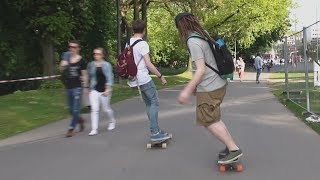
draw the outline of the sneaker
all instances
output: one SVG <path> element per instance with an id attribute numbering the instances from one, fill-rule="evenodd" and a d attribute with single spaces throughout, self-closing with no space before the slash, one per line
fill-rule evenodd
<path id="1" fill-rule="evenodd" d="M 91 130 L 91 132 L 87 135 L 92 136 L 99 134 L 98 133 L 98 131 L 96 130 Z"/>
<path id="2" fill-rule="evenodd" d="M 228 155 L 227 155 L 223 158 L 218 161 L 219 164 L 227 164 L 231 163 L 242 156 L 243 154 L 240 148 L 239 150 L 235 151 L 230 151 Z"/>
<path id="3" fill-rule="evenodd" d="M 116 123 L 112 122 L 110 124 L 109 122 L 108 129 L 109 131 L 115 129 L 115 124 Z"/>
<path id="4" fill-rule="evenodd" d="M 311 115 L 310 117 L 306 118 L 306 121 L 315 122 L 320 122 L 320 120 L 319 116 L 315 115 Z"/>
<path id="5" fill-rule="evenodd" d="M 160 130 L 158 133 L 154 134 L 151 135 L 151 141 L 163 141 L 171 138 L 171 137 L 167 132 Z"/>
<path id="6" fill-rule="evenodd" d="M 228 155 L 229 153 L 229 151 L 227 147 L 226 148 L 220 151 L 218 155 L 219 155 L 220 158 L 218 159 L 220 159 Z"/>
<path id="7" fill-rule="evenodd" d="M 66 134 L 65 137 L 70 137 L 74 136 L 74 132 L 72 131 L 75 129 L 69 129 Z"/>

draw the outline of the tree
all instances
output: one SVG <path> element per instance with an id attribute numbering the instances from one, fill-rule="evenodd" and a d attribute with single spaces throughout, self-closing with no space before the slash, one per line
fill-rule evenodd
<path id="1" fill-rule="evenodd" d="M 0 60 L 1 62 L 0 79 L 12 79 L 38 76 L 42 74 L 49 75 L 57 73 L 56 69 L 58 61 L 60 60 L 59 55 L 62 51 L 65 51 L 68 40 L 73 39 L 79 39 L 82 43 L 82 53 L 86 59 L 92 58 L 91 52 L 94 47 L 101 46 L 110 50 L 111 54 L 114 55 L 115 36 L 116 28 L 115 24 L 116 18 L 114 5 L 115 1 L 111 0 L 71 0 L 67 1 L 55 0 L 40 1 L 32 0 L 21 0 L 11 1 L 5 0 L 0 2 Z M 16 89 L 27 88 L 26 84 L 31 84 L 30 88 L 35 88 L 30 82 L 26 82 L 22 87 L 17 83 L 4 92 L 10 92 Z"/>
<path id="2" fill-rule="evenodd" d="M 35 32 L 35 36 L 38 41 L 41 48 L 42 54 L 43 75 L 54 75 L 54 61 L 55 63 L 54 47 L 55 43 L 59 43 L 63 39 L 68 39 L 71 35 L 71 31 L 74 26 L 74 23 L 71 16 L 68 12 L 72 7 L 70 1 L 49 0 L 47 1 L 36 1 L 18 0 L 14 5 L 23 18 L 26 23 L 26 28 Z"/>

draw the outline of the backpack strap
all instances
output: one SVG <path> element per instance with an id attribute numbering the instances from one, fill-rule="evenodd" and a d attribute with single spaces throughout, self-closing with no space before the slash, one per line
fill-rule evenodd
<path id="1" fill-rule="evenodd" d="M 214 56 L 214 50 L 213 43 L 209 40 L 208 39 L 203 37 L 200 35 L 196 33 L 192 33 L 191 36 L 190 35 L 187 39 L 187 43 L 189 39 L 192 38 L 198 38 L 206 41 L 207 42 L 208 42 L 210 48 Z M 219 75 L 220 75 L 219 71 L 214 68 L 205 62 L 205 65 Z"/>
<path id="2" fill-rule="evenodd" d="M 133 47 L 138 43 L 145 40 L 142 39 L 140 39 L 136 40 L 131 46 L 130 43 L 130 39 L 127 44 L 128 45 L 132 48 Z"/>
<path id="3" fill-rule="evenodd" d="M 130 39 L 127 44 L 130 45 L 131 49 L 132 48 L 138 43 L 145 40 L 142 39 L 140 39 L 136 40 L 131 46 L 130 43 Z M 143 59 L 143 55 L 138 62 L 139 63 L 135 66 L 138 66 L 142 60 Z"/>

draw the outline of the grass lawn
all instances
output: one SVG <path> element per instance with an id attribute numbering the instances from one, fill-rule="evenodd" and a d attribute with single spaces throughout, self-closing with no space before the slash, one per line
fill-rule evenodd
<path id="1" fill-rule="evenodd" d="M 306 112 L 305 109 L 301 108 L 300 106 L 307 107 L 306 106 L 306 102 L 305 97 L 306 94 L 304 90 L 302 90 L 302 94 L 290 94 L 289 92 L 290 97 L 294 100 L 297 104 L 292 102 L 286 99 L 287 95 L 282 93 L 283 92 L 285 88 L 284 77 L 285 77 L 284 73 L 274 73 L 270 78 L 269 85 L 272 89 L 272 91 L 274 94 L 280 101 L 282 103 L 290 110 L 299 118 L 318 133 L 319 135 L 320 133 L 320 123 L 314 123 L 306 121 L 305 120 L 304 112 Z M 313 88 L 313 73 L 310 73 L 309 75 L 311 83 L 309 83 L 310 93 L 310 103 L 311 111 L 319 113 L 320 111 L 320 90 L 318 89 Z M 304 73 L 289 73 L 289 91 L 292 90 L 304 89 L 305 85 L 304 78 Z M 297 105 L 298 104 L 301 105 L 299 106 Z"/>
<path id="2" fill-rule="evenodd" d="M 63 89 L 41 89 L 39 90 L 23 91 L 18 91 L 12 94 L 4 96 L 0 96 L 0 140 L 28 130 L 59 120 L 69 117 L 66 107 L 64 91 Z M 126 85 L 116 84 L 113 88 L 112 104 L 138 95 L 138 91 L 130 88 Z M 166 76 L 168 83 L 166 86 L 161 86 L 158 78 L 153 76 L 153 77 L 158 89 L 172 87 L 178 85 L 186 84 L 191 77 L 191 72 L 186 72 L 178 75 Z"/>

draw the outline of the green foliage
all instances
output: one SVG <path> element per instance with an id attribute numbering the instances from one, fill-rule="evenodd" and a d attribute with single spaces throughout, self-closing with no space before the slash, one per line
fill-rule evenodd
<path id="1" fill-rule="evenodd" d="M 289 9 L 293 7 L 293 3 L 292 0 L 250 0 L 246 1 L 240 0 L 201 0 L 197 1 L 189 0 L 171 0 L 166 2 L 166 9 L 171 12 L 172 15 L 182 11 L 189 11 L 196 15 L 206 28 L 211 34 L 218 34 L 224 37 L 228 41 L 230 46 L 233 46 L 235 40 L 240 44 L 240 47 L 249 48 L 256 40 L 256 38 L 267 34 L 269 35 L 282 25 L 285 29 L 289 26 L 288 22 L 289 14 Z M 277 40 L 282 37 L 283 33 L 278 36 L 273 38 L 272 41 Z"/>
<path id="2" fill-rule="evenodd" d="M 40 86 L 40 89 L 64 89 L 64 86 L 61 80 L 59 79 L 55 79 L 51 80 L 43 81 Z"/>
<path id="3" fill-rule="evenodd" d="M 161 67 L 157 69 L 161 72 L 162 75 L 167 76 L 171 76 L 181 74 L 187 71 L 187 67 L 177 68 L 164 68 Z"/>
<path id="4" fill-rule="evenodd" d="M 168 11 L 166 11 L 163 7 L 155 5 L 150 5 L 149 9 L 148 26 L 148 40 L 150 44 L 151 50 L 151 54 L 153 61 L 157 63 L 159 66 L 166 67 L 175 68 L 186 67 L 188 63 L 188 55 L 185 44 L 181 44 L 179 37 L 178 32 L 175 26 L 173 18 Z M 158 20 L 161 19 L 161 21 Z"/>
<path id="5" fill-rule="evenodd" d="M 0 79 L 12 79 L 36 76 L 43 74 L 45 64 L 57 66 L 61 52 L 66 51 L 67 42 L 71 39 L 79 39 L 82 46 L 81 54 L 87 62 L 93 58 L 91 54 L 93 48 L 100 46 L 108 50 L 108 59 L 114 63 L 116 55 L 116 0 L 71 0 L 67 1 L 55 0 L 40 1 L 32 0 L 19 0 L 13 1 L 5 0 L 0 2 Z M 166 0 L 162 1 L 147 1 L 148 40 L 150 44 L 152 60 L 160 67 L 185 68 L 188 63 L 188 55 L 185 43 L 180 41 L 174 22 L 175 15 L 183 11 L 189 11 L 196 15 L 211 35 L 218 34 L 224 37 L 230 48 L 237 42 L 238 50 L 242 53 L 249 54 L 264 50 L 270 47 L 271 43 L 282 37 L 290 25 L 289 10 L 294 4 L 291 0 L 198 0 Z M 133 20 L 133 5 L 131 0 L 122 0 L 121 12 L 122 18 L 122 38 L 130 34 L 130 26 L 126 26 Z M 47 61 L 48 54 L 43 54 L 44 42 L 53 46 L 56 59 Z M 1 87 L 1 92 L 10 92 L 23 87 L 12 86 L 5 90 Z M 140 13 L 145 10 L 142 6 L 143 1 L 138 1 L 138 9 Z M 36 88 L 39 84 L 31 83 L 29 87 Z"/>
<path id="6" fill-rule="evenodd" d="M 79 39 L 82 45 L 82 54 L 87 61 L 91 60 L 92 56 L 92 49 L 98 46 L 108 49 L 112 57 L 114 57 L 116 33 L 115 1 L 111 0 L 71 0 L 67 1 L 55 0 L 40 1 L 32 0 L 24 0 L 10 1 L 6 0 L 0 2 L 0 79 L 16 79 L 43 75 L 43 65 L 48 54 L 43 54 L 42 49 L 44 45 L 44 39 L 48 46 L 52 43 L 56 52 L 52 52 L 56 58 L 49 65 L 53 64 L 56 68 L 60 59 L 61 52 L 66 51 L 67 43 L 69 39 Z M 9 93 L 19 89 L 37 88 L 40 83 L 29 82 L 24 83 L 6 84 L 0 86 L 0 93 Z"/>
<path id="7" fill-rule="evenodd" d="M 0 140 L 19 133 L 24 132 L 43 125 L 69 117 L 66 106 L 65 94 L 63 89 L 51 89 L 46 89 L 26 91 L 18 91 L 13 94 L 2 96 L 0 96 Z M 113 93 L 111 102 L 114 103 L 139 95 L 138 91 L 129 87 L 126 85 L 120 85 L 118 84 L 113 87 Z M 169 83 L 165 86 L 162 86 L 159 78 L 155 77 L 154 78 L 157 88 L 161 89 L 184 84 L 190 80 L 191 74 L 190 72 L 174 76 L 166 77 Z M 58 82 L 58 80 L 54 80 L 53 82 Z"/>

